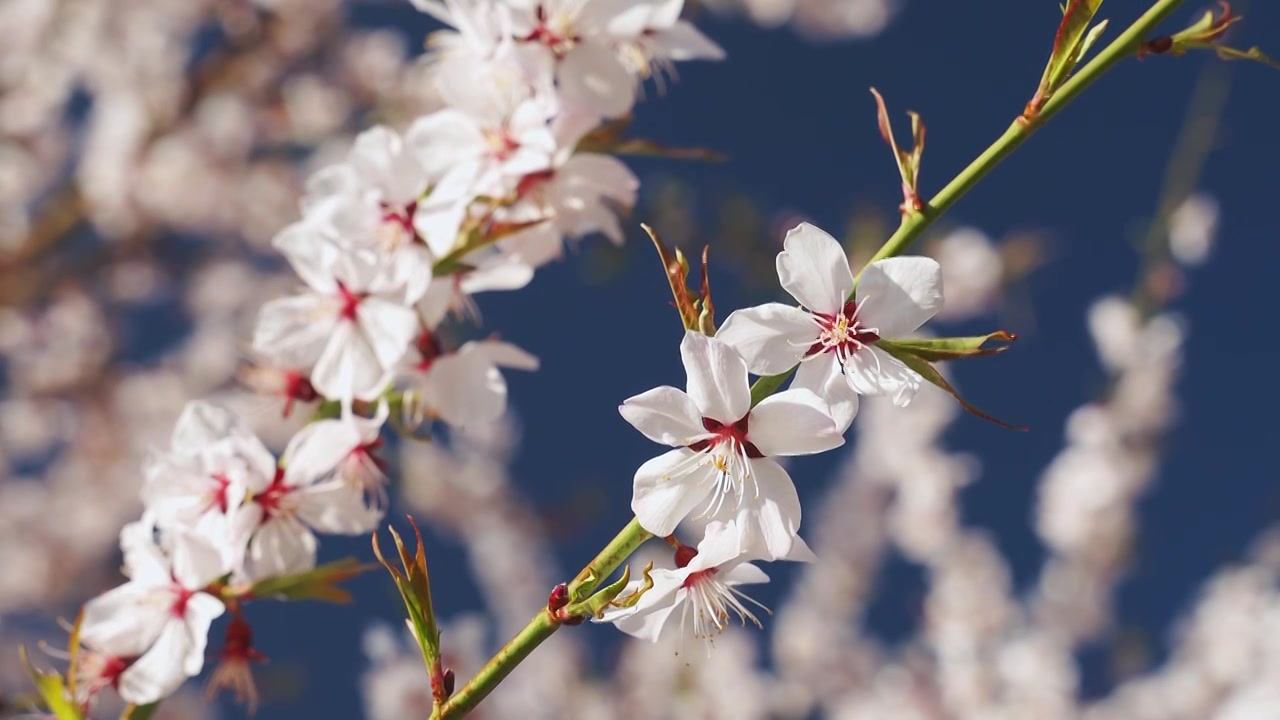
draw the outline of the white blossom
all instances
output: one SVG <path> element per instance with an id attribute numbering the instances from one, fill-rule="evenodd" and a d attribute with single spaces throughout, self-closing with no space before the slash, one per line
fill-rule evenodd
<path id="1" fill-rule="evenodd" d="M 676 448 L 645 463 L 635 473 L 632 508 L 644 529 L 658 536 L 668 536 L 681 520 L 698 510 L 698 517 L 736 521 L 744 552 L 759 552 L 761 557 L 780 558 L 791 550 L 801 519 L 800 501 L 789 475 L 772 457 L 818 453 L 840 446 L 844 440 L 828 414 L 827 406 L 810 390 L 794 389 L 775 394 L 752 408 L 746 363 L 728 344 L 689 330 L 681 343 L 681 355 L 687 375 L 687 392 L 666 385 L 627 399 L 619 409 L 624 418 L 651 440 Z"/>
<path id="2" fill-rule="evenodd" d="M 942 305 L 941 273 L 937 261 L 921 257 L 901 257 L 878 261 L 865 268 L 854 295 L 854 278 L 842 246 L 828 234 L 805 222 L 788 232 L 776 265 L 781 284 L 803 307 L 772 303 L 733 312 L 716 335 L 742 353 L 752 373 L 763 375 L 783 373 L 800 363 L 792 387 L 810 389 L 828 401 L 840 429 L 846 429 L 856 413 L 859 395 L 887 394 L 899 407 L 908 404 L 923 380 L 920 375 L 875 345 L 882 339 L 905 337 L 933 316 Z"/>

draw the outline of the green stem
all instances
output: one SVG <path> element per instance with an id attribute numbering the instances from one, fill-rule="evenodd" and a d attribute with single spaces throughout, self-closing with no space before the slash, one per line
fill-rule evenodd
<path id="1" fill-rule="evenodd" d="M 988 173 L 1032 135 L 1040 125 L 1055 115 L 1090 85 L 1124 58 L 1135 54 L 1156 26 L 1177 8 L 1184 0 L 1158 0 L 1146 12 L 1055 92 L 1036 116 L 1030 120 L 1020 117 L 976 159 L 926 203 L 923 211 L 906 216 L 897 230 L 867 264 L 883 259 L 900 255 L 935 221 L 981 180 Z"/>
<path id="2" fill-rule="evenodd" d="M 432 716 L 433 720 L 443 720 L 462 717 L 473 709 L 521 662 L 537 647 L 554 633 L 561 624 L 544 608 L 513 638 L 470 680 L 443 705 L 437 707 Z M 642 544 L 653 535 L 641 527 L 637 519 L 633 518 L 575 578 L 568 587 L 569 597 L 583 597 L 596 588 L 602 580 L 610 575 Z"/>
<path id="3" fill-rule="evenodd" d="M 433 719 L 460 718 L 475 708 L 521 662 L 536 648 L 559 628 L 559 624 L 545 608 L 538 612 L 530 622 L 485 664 L 469 682 L 459 690 L 443 705 L 438 705 L 432 716 Z"/>
<path id="4" fill-rule="evenodd" d="M 1154 5 L 1056 92 L 1032 120 L 1020 118 L 998 139 L 926 204 L 923 211 L 905 217 L 900 227 L 874 256 L 871 262 L 901 254 L 929 226 L 990 171 L 1032 134 L 1039 125 L 1053 116 L 1093 82 L 1122 59 L 1136 53 L 1146 36 L 1184 0 L 1158 0 Z M 433 720 L 446 720 L 463 716 L 482 700 L 527 656 L 558 629 L 559 624 L 546 610 L 542 610 L 462 688 L 432 714 Z M 580 598 L 590 593 L 651 535 L 634 518 L 575 578 L 568 588 L 570 598 Z M 756 381 L 758 388 L 753 388 L 753 404 L 777 389 L 786 378 L 786 374 Z"/>
<path id="5" fill-rule="evenodd" d="M 569 598 L 581 598 L 593 591 L 601 581 L 608 577 L 641 545 L 653 535 L 641 527 L 638 519 L 633 518 L 578 575 L 568 586 Z"/>

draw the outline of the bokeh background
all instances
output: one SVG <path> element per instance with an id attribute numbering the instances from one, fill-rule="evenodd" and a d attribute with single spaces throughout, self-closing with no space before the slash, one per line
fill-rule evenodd
<path id="1" fill-rule="evenodd" d="M 1280 74 L 1257 64 L 1222 63 L 1207 55 L 1126 60 L 977 186 L 920 245 L 947 265 L 949 310 L 935 332 L 978 335 L 1001 327 L 1020 335 L 1011 353 L 951 368 L 958 387 L 974 404 L 1031 430 L 1015 433 L 956 411 L 946 396 L 925 392 L 901 419 L 868 402 L 845 451 L 791 463 L 820 565 L 768 568 L 775 582 L 755 596 L 776 611 L 763 632 L 726 633 L 710 661 L 695 651 L 632 647 L 610 626 L 564 630 L 493 699 L 491 717 L 1078 717 L 1091 707 L 1098 717 L 1278 717 L 1277 633 L 1276 522 L 1280 342 L 1271 313 L 1280 245 L 1274 219 Z M 372 122 L 402 122 L 433 106 L 413 61 L 433 23 L 404 2 L 6 0 L 0 7 L 0 325 L 4 378 L 0 433 L 0 703 L 6 712 L 28 691 L 16 662 L 16 644 L 64 639 L 54 620 L 119 580 L 115 532 L 138 512 L 139 458 L 162 445 L 184 401 L 206 395 L 241 408 L 279 445 L 290 431 L 234 380 L 257 305 L 292 285 L 267 243 L 293 216 L 301 182 Z M 726 163 L 629 157 L 643 185 L 625 248 L 590 241 L 517 293 L 482 295 L 483 326 L 543 358 L 539 373 L 509 375 L 513 417 L 493 433 L 401 448 L 392 521 L 412 512 L 425 528 L 437 606 L 461 674 L 531 616 L 555 582 L 571 577 L 627 520 L 631 472 L 657 450 L 616 415 L 622 399 L 660 384 L 682 384 L 678 321 L 641 220 L 693 254 L 710 244 L 713 288 L 722 319 L 733 308 L 779 298 L 772 263 L 786 229 L 806 219 L 846 240 L 852 256 L 866 258 L 894 227 L 900 194 L 891 156 L 877 133 L 870 86 L 883 92 L 902 138 L 910 108 L 929 126 L 921 185 L 935 192 L 1005 128 L 1036 88 L 1057 20 L 1057 2 L 748 1 L 690 6 L 688 14 L 729 53 L 727 62 L 680 65 L 678 80 L 638 105 L 631 135 L 725 153 Z M 373 572 L 352 582 L 354 606 L 258 603 L 247 612 L 270 663 L 260 669 L 261 717 L 426 717 L 422 680 L 400 629 L 401 606 L 387 577 Z M 1081 420 L 1077 408 L 1115 395 L 1125 381 L 1142 384 L 1124 426 Z M 1232 43 L 1269 45 L 1280 22 L 1280 6 L 1252 1 Z M 1105 297 L 1130 298 L 1170 311 L 1142 336 Z M 206 708 L 195 689 L 164 707 L 171 717 L 241 717 L 229 702 Z M 321 559 L 370 555 L 366 538 L 324 540 Z M 1147 2 L 1111 0 L 1112 38 Z M 1103 461 L 1073 453 L 1093 432 L 1118 448 Z M 1207 8 L 1189 2 L 1169 25 L 1185 25 Z M 1098 342 L 1129 360 L 1100 361 Z"/>

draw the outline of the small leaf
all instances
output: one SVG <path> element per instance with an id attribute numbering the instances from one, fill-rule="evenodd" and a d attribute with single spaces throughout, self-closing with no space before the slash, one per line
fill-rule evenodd
<path id="1" fill-rule="evenodd" d="M 568 606 L 564 610 L 564 614 L 570 617 L 576 617 L 590 615 L 598 619 L 602 618 L 604 609 L 610 605 L 626 587 L 630 580 L 630 568 L 626 565 L 619 580 L 601 589 L 585 600 Z"/>
<path id="2" fill-rule="evenodd" d="M 394 528 L 389 528 L 397 548 L 402 567 L 398 569 L 386 560 L 381 551 L 377 534 L 373 534 L 372 541 L 374 552 L 380 562 L 391 575 L 404 603 L 410 624 L 420 648 L 427 669 L 433 679 L 441 677 L 440 640 L 440 630 L 434 614 L 423 541 L 415 522 L 410 516 L 409 520 L 414 529 L 416 540 L 416 550 L 411 554 Z"/>
<path id="3" fill-rule="evenodd" d="M 341 582 L 374 568 L 374 565 L 361 563 L 354 558 L 346 558 L 341 560 L 325 564 L 308 571 L 297 574 L 266 579 L 253 585 L 249 592 L 251 596 L 257 597 L 295 600 L 308 599 L 344 604 L 353 601 L 349 592 L 337 586 Z"/>
<path id="4" fill-rule="evenodd" d="M 80 710 L 75 704 L 62 676 L 57 674 L 38 670 L 30 662 L 25 646 L 19 646 L 18 650 L 20 661 L 26 668 L 39 694 L 43 700 L 46 708 L 59 720 L 84 720 Z"/>
<path id="5" fill-rule="evenodd" d="M 482 230 L 478 228 L 470 233 L 462 243 L 435 263 L 433 267 L 433 276 L 438 278 L 469 271 L 473 269 L 462 260 L 476 250 L 489 246 L 519 232 L 546 222 L 546 218 L 531 221 L 515 223 L 491 222 Z"/>
<path id="6" fill-rule="evenodd" d="M 654 585 L 654 581 L 651 575 L 654 563 L 650 561 L 643 570 L 643 575 L 644 581 L 642 586 L 624 597 L 617 598 L 611 603 L 613 607 L 624 608 L 634 607 L 646 592 L 650 590 Z"/>
<path id="7" fill-rule="evenodd" d="M 922 211 L 924 204 L 918 193 L 918 183 L 925 139 L 925 126 L 921 118 L 917 113 L 908 111 L 912 126 L 913 146 L 910 152 L 902 150 L 897 145 L 888 116 L 886 105 L 880 94 L 873 86 L 870 90 L 876 102 L 878 127 L 883 139 L 891 147 L 900 176 L 904 200 L 900 208 L 904 215 Z"/>
<path id="8" fill-rule="evenodd" d="M 751 406 L 753 408 L 766 398 L 774 394 L 791 375 L 795 368 L 781 374 L 760 377 L 753 383 L 750 389 L 751 393 Z"/>
<path id="9" fill-rule="evenodd" d="M 988 342 L 1010 343 L 1017 339 L 1015 335 L 1002 330 L 982 336 L 946 338 L 920 338 L 889 340 L 882 340 L 877 344 L 884 348 L 892 347 L 912 354 L 929 362 L 934 362 L 993 355 L 1001 353 L 1009 349 L 1008 344 L 991 347 L 983 347 Z"/>
<path id="10" fill-rule="evenodd" d="M 676 307 L 684 327 L 689 330 L 699 330 L 699 313 L 695 304 L 697 297 L 687 286 L 688 265 L 681 251 L 677 248 L 674 253 L 662 242 L 656 231 L 646 224 L 641 224 L 642 229 L 648 234 L 657 249 L 666 274 Z"/>
<path id="11" fill-rule="evenodd" d="M 952 395 L 965 410 L 976 416 L 1009 429 L 1023 431 L 1030 429 L 1026 426 L 1016 426 L 1000 420 L 974 406 L 964 399 L 930 363 L 906 350 L 881 342 L 876 345 L 894 357 L 898 359 L 931 383 Z"/>
<path id="12" fill-rule="evenodd" d="M 1212 50 L 1222 60 L 1249 60 L 1261 63 L 1280 70 L 1280 63 L 1263 53 L 1259 47 L 1242 50 L 1218 44 L 1230 27 L 1245 18 L 1234 14 L 1228 2 L 1219 2 L 1222 14 L 1216 16 L 1212 10 L 1206 11 L 1200 19 L 1187 28 L 1171 36 L 1162 36 L 1145 42 L 1139 50 L 1139 56 L 1166 54 L 1180 56 L 1191 50 Z"/>
<path id="13" fill-rule="evenodd" d="M 709 245 L 705 245 L 702 255 L 701 284 L 699 305 L 698 326 L 701 333 L 710 336 L 714 336 L 716 331 L 715 316 L 715 309 L 711 294 L 708 275 L 709 265 Z"/>
<path id="14" fill-rule="evenodd" d="M 1024 117 L 1034 118 L 1052 96 L 1068 79 L 1089 45 L 1095 40 L 1102 30 L 1096 27 L 1091 31 L 1089 27 L 1103 0 L 1071 0 L 1063 11 L 1063 17 L 1056 34 L 1050 57 L 1037 90 L 1024 112 Z"/>

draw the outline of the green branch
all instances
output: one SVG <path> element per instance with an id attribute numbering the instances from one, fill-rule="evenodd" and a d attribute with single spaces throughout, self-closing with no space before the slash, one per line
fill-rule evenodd
<path id="1" fill-rule="evenodd" d="M 1149 10 L 1055 92 L 1035 117 L 1028 119 L 1020 117 L 1008 130 L 926 204 L 923 210 L 906 216 L 899 228 L 873 257 L 872 262 L 901 254 L 928 227 L 1032 134 L 1039 125 L 1057 113 L 1097 79 L 1121 60 L 1136 53 L 1144 40 L 1183 0 L 1158 0 Z M 530 653 L 557 630 L 560 623 L 544 608 L 463 687 L 433 713 L 432 720 L 447 720 L 461 717 L 474 708 Z M 570 598 L 582 599 L 611 574 L 651 535 L 633 518 L 603 550 L 575 578 L 568 588 Z M 753 403 L 775 391 L 787 374 L 757 381 L 758 390 L 753 387 Z"/>
<path id="2" fill-rule="evenodd" d="M 900 255 L 933 223 L 1003 160 L 1032 135 L 1039 126 L 1055 115 L 1095 81 L 1123 59 L 1136 54 L 1147 36 L 1181 4 L 1184 0 L 1158 0 L 1152 7 L 1057 90 L 1033 119 L 1020 117 L 976 159 L 926 203 L 922 211 L 905 216 L 899 228 L 880 249 L 867 264 L 883 259 Z"/>
<path id="3" fill-rule="evenodd" d="M 486 663 L 484 667 L 443 705 L 436 708 L 431 718 L 442 720 L 462 717 L 473 709 L 521 662 L 538 646 L 558 630 L 560 624 L 547 609 L 541 609 L 532 620 L 493 657 Z M 609 576 L 641 545 L 652 536 L 634 517 L 575 578 L 568 588 L 569 596 L 577 599 L 586 596 L 599 585 L 600 581 Z"/>

